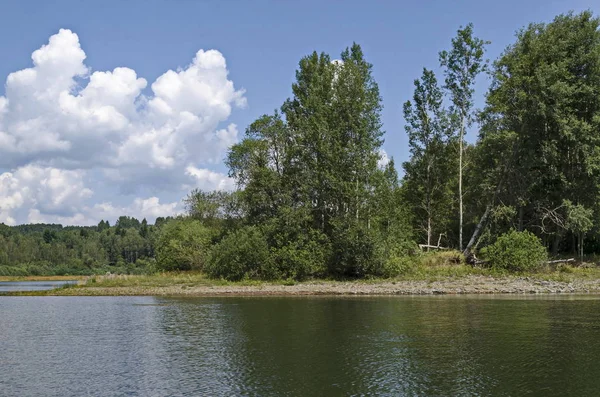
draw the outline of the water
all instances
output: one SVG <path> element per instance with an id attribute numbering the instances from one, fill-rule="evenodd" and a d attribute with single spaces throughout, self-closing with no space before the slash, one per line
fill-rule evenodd
<path id="1" fill-rule="evenodd" d="M 0 396 L 433 396 L 597 396 L 600 389 L 600 301 L 596 297 L 525 299 L 512 298 L 436 297 L 303 298 L 297 297 L 167 299 L 148 297 L 0 297 Z"/>
<path id="2" fill-rule="evenodd" d="M 73 284 L 78 282 L 76 281 L 12 281 L 10 282 L 0 282 L 0 294 L 9 292 L 24 291 L 33 291 L 48 290 L 60 287 L 66 284 Z"/>

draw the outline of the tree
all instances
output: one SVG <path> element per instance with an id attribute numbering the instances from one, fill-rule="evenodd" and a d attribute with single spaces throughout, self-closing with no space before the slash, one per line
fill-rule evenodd
<path id="1" fill-rule="evenodd" d="M 341 61 L 332 62 L 328 55 L 315 53 L 302 59 L 296 75 L 297 82 L 292 87 L 294 97 L 286 101 L 282 109 L 286 119 L 288 128 L 295 141 L 292 166 L 296 187 L 295 196 L 305 203 L 312 203 L 314 226 L 329 234 L 331 223 L 334 218 L 351 216 L 358 222 L 369 223 L 369 203 L 374 175 L 377 171 L 377 165 L 383 134 L 380 116 L 382 106 L 378 87 L 372 76 L 372 65 L 365 60 L 361 47 L 355 44 L 341 53 Z"/>
<path id="2" fill-rule="evenodd" d="M 145 239 L 148 237 L 149 231 L 148 223 L 146 219 L 147 218 L 143 218 L 139 232 L 140 236 Z"/>
<path id="3" fill-rule="evenodd" d="M 98 225 L 97 228 L 98 232 L 102 232 L 107 229 L 110 228 L 110 225 L 108 221 L 101 220 Z"/>
<path id="4" fill-rule="evenodd" d="M 517 208 L 518 224 L 539 234 L 556 254 L 567 230 L 562 221 L 548 222 L 550 218 L 560 219 L 555 215 L 563 206 L 564 200 L 596 212 L 599 200 L 600 154 L 597 149 L 600 143 L 600 21 L 587 11 L 579 14 L 560 15 L 548 24 L 531 24 L 517 34 L 517 39 L 494 64 L 493 79 L 487 99 L 485 112 L 487 119 L 483 130 L 482 143 L 503 136 L 512 135 L 511 164 L 506 173 L 508 179 L 499 194 L 503 202 Z M 486 163 L 490 164 L 503 162 L 507 154 L 488 151 Z M 565 214 L 559 214 L 562 220 Z"/>
<path id="5" fill-rule="evenodd" d="M 583 260 L 584 250 L 584 240 L 585 234 L 591 230 L 593 226 L 593 220 L 592 222 L 593 213 L 593 209 L 588 209 L 581 205 L 574 205 L 569 201 L 565 199 L 565 205 L 567 209 L 566 228 L 578 237 L 578 253 L 581 260 Z"/>
<path id="6" fill-rule="evenodd" d="M 46 229 L 45 231 L 44 229 L 43 238 L 45 243 L 48 244 L 52 243 L 52 241 L 56 239 L 56 232 L 52 230 Z"/>
<path id="7" fill-rule="evenodd" d="M 432 71 L 424 69 L 421 78 L 414 81 L 415 89 L 412 102 L 408 100 L 404 105 L 404 117 L 406 121 L 405 129 L 408 135 L 411 159 L 403 164 L 405 170 L 404 183 L 405 200 L 409 203 L 418 224 L 419 229 L 425 230 L 427 245 L 432 245 L 432 236 L 434 232 L 444 233 L 452 206 L 451 186 L 453 162 L 454 158 L 450 152 L 453 146 L 451 126 L 449 118 L 443 106 L 443 94 L 437 83 L 437 79 Z"/>
<path id="8" fill-rule="evenodd" d="M 382 208 L 390 209 L 398 187 L 395 171 L 386 170 L 387 176 L 394 175 L 394 186 L 385 186 L 389 181 L 378 167 L 382 142 L 381 99 L 378 87 L 372 75 L 372 65 L 365 60 L 361 47 L 355 44 L 343 51 L 339 61 L 332 61 L 329 55 L 314 53 L 301 59 L 292 88 L 293 96 L 282 105 L 281 114 L 263 115 L 248 127 L 245 138 L 230 149 L 227 159 L 230 176 L 235 179 L 243 201 L 246 220 L 250 225 L 261 225 L 270 247 L 281 258 L 286 257 L 305 258 L 307 252 L 315 252 L 313 243 L 339 245 L 336 249 L 342 250 L 348 242 L 339 225 L 348 224 L 360 231 L 351 236 L 356 239 L 364 229 L 378 228 L 386 222 L 388 230 L 396 221 L 383 222 Z M 319 271 L 320 265 L 302 260 L 294 261 L 296 269 L 305 269 L 295 273 L 297 277 Z M 330 261 L 326 249 L 316 255 Z M 290 241 L 303 241 L 295 245 Z"/>
<path id="9" fill-rule="evenodd" d="M 158 268 L 165 271 L 186 270 L 202 270 L 206 262 L 210 244 L 211 233 L 209 229 L 203 226 L 201 222 L 191 219 L 177 219 L 168 223 L 162 227 L 156 248 L 157 264 Z"/>
<path id="10" fill-rule="evenodd" d="M 444 87 L 448 92 L 452 102 L 451 111 L 459 123 L 459 169 L 458 184 L 459 212 L 459 249 L 463 251 L 463 157 L 464 137 L 466 130 L 474 120 L 473 107 L 474 84 L 478 75 L 487 70 L 487 63 L 484 59 L 485 46 L 490 43 L 473 36 L 473 25 L 469 24 L 464 28 L 460 28 L 457 32 L 457 36 L 452 39 L 452 48 L 448 51 L 442 51 L 439 55 L 441 65 L 444 69 L 445 79 Z"/>

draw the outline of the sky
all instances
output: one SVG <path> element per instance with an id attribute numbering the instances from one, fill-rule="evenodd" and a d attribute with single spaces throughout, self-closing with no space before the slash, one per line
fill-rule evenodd
<path id="1" fill-rule="evenodd" d="M 361 45 L 380 88 L 384 107 L 382 119 L 386 133 L 383 149 L 399 166 L 408 159 L 407 139 L 403 129 L 402 104 L 412 96 L 413 82 L 425 67 L 438 71 L 438 52 L 448 48 L 458 28 L 472 22 L 477 36 L 490 42 L 486 57 L 496 59 L 509 44 L 513 43 L 516 31 L 532 22 L 548 22 L 561 12 L 588 10 L 600 12 L 597 0 L 418 1 L 285 1 L 183 0 L 25 1 L 3 0 L 0 29 L 0 79 L 5 82 L 0 88 L 0 224 L 59 223 L 66 225 L 93 225 L 104 219 L 113 223 L 121 214 L 153 220 L 185 211 L 181 200 L 193 188 L 207 190 L 235 188 L 223 163 L 228 147 L 243 138 L 244 130 L 255 119 L 278 108 L 289 97 L 299 59 L 315 51 L 328 53 L 335 60 L 343 49 L 355 42 Z M 484 77 L 477 84 L 476 105 L 482 107 L 488 80 Z M 470 142 L 476 139 L 476 131 L 468 132 Z"/>

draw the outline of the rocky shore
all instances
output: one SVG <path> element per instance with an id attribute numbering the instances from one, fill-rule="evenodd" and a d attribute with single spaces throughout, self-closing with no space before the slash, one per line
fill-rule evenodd
<path id="1" fill-rule="evenodd" d="M 600 280 L 579 280 L 568 282 L 542 280 L 526 277 L 497 277 L 473 275 L 459 278 L 451 278 L 434 281 L 399 281 L 355 282 L 315 281 L 289 285 L 265 283 L 256 285 L 193 285 L 179 284 L 164 286 L 144 286 L 140 285 L 122 286 L 94 286 L 89 284 L 73 288 L 58 289 L 47 293 L 47 295 L 74 295 L 115 296 L 142 295 L 167 296 L 218 296 L 237 295 L 241 296 L 270 295 L 415 295 L 455 294 L 556 294 L 579 293 L 600 293 Z"/>

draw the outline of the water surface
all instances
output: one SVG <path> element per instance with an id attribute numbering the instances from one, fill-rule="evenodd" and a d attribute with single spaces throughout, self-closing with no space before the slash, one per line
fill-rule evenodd
<path id="1" fill-rule="evenodd" d="M 378 297 L 356 298 L 294 297 L 169 299 L 148 297 L 0 297 L 0 396 L 404 396 L 596 396 L 600 387 L 600 302 L 596 297 L 547 298 L 539 299 L 456 297 Z"/>
<path id="2" fill-rule="evenodd" d="M 0 294 L 2 293 L 24 291 L 32 291 L 49 290 L 60 287 L 66 284 L 74 284 L 78 281 L 61 281 L 49 280 L 47 281 L 8 281 L 6 282 L 0 281 Z"/>

